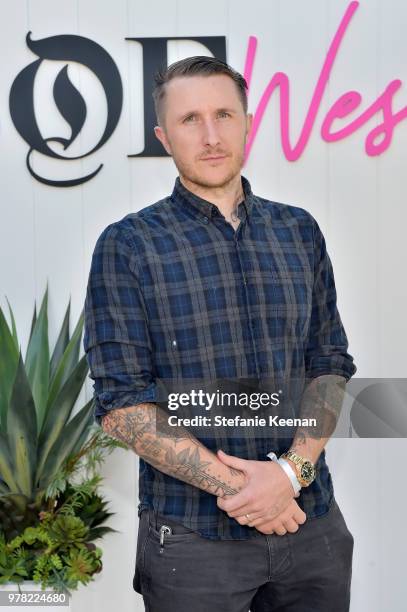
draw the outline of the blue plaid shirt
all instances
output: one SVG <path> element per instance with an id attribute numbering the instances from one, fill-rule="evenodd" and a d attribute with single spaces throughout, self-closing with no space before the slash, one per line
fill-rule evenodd
<path id="1" fill-rule="evenodd" d="M 241 176 L 244 198 L 238 207 L 239 225 L 236 231 L 215 205 L 190 192 L 177 176 L 172 194 L 107 226 L 98 238 L 93 254 L 86 295 L 84 347 L 94 383 L 95 417 L 97 423 L 111 409 L 158 401 L 157 380 L 188 379 L 258 379 L 280 376 L 287 380 L 316 377 L 325 374 L 338 374 L 348 380 L 356 371 L 336 303 L 336 294 L 333 271 L 323 235 L 314 217 L 303 208 L 267 200 L 253 194 L 248 179 Z M 139 484 L 139 513 L 148 506 L 211 539 L 245 539 L 262 535 L 254 528 L 241 525 L 217 507 L 216 496 L 161 472 L 140 457 Z M 323 450 L 317 463 L 317 477 L 309 487 L 302 489 L 297 502 L 309 518 L 326 513 L 333 498 L 333 485 Z M 223 451 L 247 459 L 266 460 L 270 449 L 280 453 L 289 448 L 290 440 L 280 440 L 273 446 L 265 436 L 248 440 L 232 437 L 222 439 Z M 215 452 L 220 441 L 206 437 L 201 441 Z"/>

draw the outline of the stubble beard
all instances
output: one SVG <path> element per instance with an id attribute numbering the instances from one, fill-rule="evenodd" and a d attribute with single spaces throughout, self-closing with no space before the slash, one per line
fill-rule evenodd
<path id="1" fill-rule="evenodd" d="M 235 160 L 232 166 L 223 178 L 208 180 L 203 172 L 202 175 L 196 171 L 195 167 L 190 164 L 184 162 L 180 159 L 173 155 L 173 160 L 177 168 L 180 175 L 192 183 L 198 186 L 206 189 L 211 188 L 222 188 L 229 184 L 236 176 L 240 174 L 244 161 L 244 147 L 239 156 L 235 158 Z M 197 162 L 201 164 L 205 162 Z"/>

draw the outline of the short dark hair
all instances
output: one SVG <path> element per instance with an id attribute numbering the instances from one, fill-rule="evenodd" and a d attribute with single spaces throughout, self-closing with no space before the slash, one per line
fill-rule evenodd
<path id="1" fill-rule="evenodd" d="M 245 115 L 248 108 L 247 92 L 248 86 L 244 77 L 225 62 L 217 58 L 206 56 L 191 56 L 173 63 L 165 69 L 160 69 L 154 73 L 155 86 L 152 92 L 157 120 L 159 125 L 163 125 L 163 103 L 165 96 L 165 86 L 168 82 L 176 77 L 202 75 L 225 74 L 232 78 L 236 85 L 242 104 Z"/>

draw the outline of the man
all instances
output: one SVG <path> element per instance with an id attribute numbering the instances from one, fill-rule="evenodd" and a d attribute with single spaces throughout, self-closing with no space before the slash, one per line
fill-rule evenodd
<path id="1" fill-rule="evenodd" d="M 140 456 L 139 511 L 140 518 L 133 588 L 142 595 L 149 612 L 245 612 L 249 611 L 342 612 L 349 609 L 353 539 L 335 499 L 324 448 L 336 424 L 346 382 L 356 371 L 337 307 L 333 272 L 323 236 L 315 219 L 304 209 L 254 196 L 248 179 L 240 174 L 253 115 L 247 113 L 247 84 L 241 75 L 219 59 L 198 56 L 179 61 L 155 75 L 154 100 L 158 123 L 154 131 L 180 172 L 171 195 L 108 226 L 100 235 L 93 254 L 86 299 L 84 345 L 94 383 L 97 421 L 108 434 L 124 442 Z M 158 381 L 220 381 L 220 385 L 248 382 L 256 389 L 265 379 L 303 382 L 300 407 L 302 417 L 318 416 L 318 428 L 298 426 L 272 440 L 271 428 L 247 428 L 235 436 L 225 427 L 219 432 L 170 425 L 168 412 L 160 404 Z"/>

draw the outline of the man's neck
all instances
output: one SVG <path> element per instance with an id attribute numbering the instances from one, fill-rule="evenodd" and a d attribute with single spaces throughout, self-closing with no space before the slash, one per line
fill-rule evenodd
<path id="1" fill-rule="evenodd" d="M 235 227 L 238 225 L 239 220 L 237 216 L 237 207 L 244 199 L 244 195 L 240 173 L 225 185 L 221 187 L 207 188 L 188 180 L 185 176 L 179 175 L 181 183 L 190 191 L 199 197 L 215 204 L 224 217 L 229 222 Z"/>

